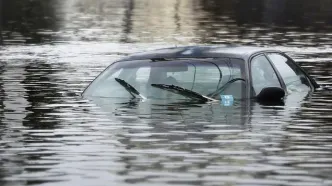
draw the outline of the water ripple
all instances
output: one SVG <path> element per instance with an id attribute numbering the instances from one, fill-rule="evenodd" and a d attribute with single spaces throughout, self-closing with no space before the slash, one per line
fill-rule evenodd
<path id="1" fill-rule="evenodd" d="M 318 31 L 311 27 L 304 29 L 297 25 L 263 24 L 255 22 L 256 10 L 263 22 L 269 22 L 270 18 L 280 19 L 278 12 L 270 11 L 270 5 L 281 6 L 279 10 L 288 11 L 282 6 L 283 0 L 275 5 L 272 0 L 258 7 L 266 9 L 247 9 L 255 3 L 237 5 L 232 1 L 184 1 L 170 0 L 164 2 L 144 0 L 140 1 L 69 0 L 65 2 L 53 4 L 56 8 L 39 15 L 40 11 L 31 11 L 37 14 L 31 21 L 26 9 L 21 9 L 27 19 L 13 22 L 6 22 L 5 26 L 11 25 L 14 30 L 17 22 L 24 26 L 42 22 L 46 27 L 38 29 L 29 28 L 24 32 L 11 31 L 1 27 L 4 46 L 0 48 L 0 185 L 104 185 L 108 183 L 116 185 L 304 185 L 332 185 L 332 135 L 331 114 L 332 104 L 330 91 L 320 91 L 307 95 L 294 95 L 287 98 L 284 106 L 266 106 L 247 100 L 230 107 L 225 107 L 219 104 L 184 104 L 102 99 L 84 100 L 79 96 L 85 87 L 110 63 L 132 53 L 159 48 L 185 45 L 234 43 L 272 47 L 288 53 L 321 84 L 332 85 L 330 70 L 332 58 L 331 41 L 332 34 L 326 22 L 324 29 Z M 308 3 L 304 3 L 300 8 L 308 7 Z M 308 13 L 315 4 L 310 4 Z M 249 16 L 243 21 L 242 15 Z M 246 11 L 240 10 L 243 5 Z"/>

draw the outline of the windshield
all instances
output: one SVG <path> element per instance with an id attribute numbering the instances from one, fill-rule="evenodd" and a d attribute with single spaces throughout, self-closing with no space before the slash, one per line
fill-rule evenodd
<path id="1" fill-rule="evenodd" d="M 220 99 L 220 95 L 231 95 L 235 98 L 242 98 L 245 93 L 245 82 L 241 81 L 236 81 L 229 83 L 232 80 L 237 78 L 246 79 L 243 60 L 238 59 L 234 60 L 226 58 L 220 59 L 193 59 L 171 60 L 165 60 L 161 59 L 156 61 L 150 60 L 144 60 L 117 62 L 110 66 L 93 81 L 83 94 L 83 96 L 102 97 L 132 97 L 132 93 L 122 85 L 118 83 L 120 79 L 124 81 L 137 90 L 140 94 L 149 99 L 167 99 L 171 98 L 180 99 L 187 99 L 187 97 L 151 86 L 153 84 L 175 85 L 179 87 L 193 91 L 204 96 L 209 95 L 213 95 L 215 99 Z M 222 92 L 215 93 L 221 88 L 222 86 Z"/>

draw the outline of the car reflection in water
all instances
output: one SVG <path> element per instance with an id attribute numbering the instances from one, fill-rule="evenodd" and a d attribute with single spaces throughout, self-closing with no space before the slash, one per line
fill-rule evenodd
<path id="1" fill-rule="evenodd" d="M 198 122 L 200 121 L 216 123 L 242 125 L 251 124 L 253 118 L 249 117 L 254 113 L 265 112 L 266 110 L 275 111 L 280 115 L 284 115 L 284 118 L 288 118 L 298 111 L 298 109 L 305 100 L 310 99 L 312 93 L 304 92 L 298 92 L 288 96 L 283 100 L 276 102 L 264 102 L 262 103 L 258 102 L 254 99 L 235 100 L 232 105 L 226 105 L 220 100 L 208 103 L 201 103 L 200 101 L 190 100 L 185 101 L 159 100 L 147 100 L 123 98 L 112 98 L 90 97 L 89 100 L 100 108 L 103 113 L 113 118 L 128 118 L 142 120 L 149 119 L 164 121 L 169 121 L 186 122 L 186 120 Z M 143 121 L 137 121 L 137 123 L 141 123 Z"/>

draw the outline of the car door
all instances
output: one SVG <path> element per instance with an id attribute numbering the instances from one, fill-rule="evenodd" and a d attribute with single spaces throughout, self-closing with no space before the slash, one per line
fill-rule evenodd
<path id="1" fill-rule="evenodd" d="M 306 75 L 292 60 L 281 54 L 277 53 L 267 53 L 266 55 L 272 63 L 273 65 L 279 73 L 285 84 L 288 93 L 295 92 L 307 92 L 313 89 L 313 85 L 311 83 L 309 79 Z"/>
<path id="2" fill-rule="evenodd" d="M 257 96 L 261 91 L 263 88 L 270 87 L 278 87 L 284 89 L 284 87 L 280 77 L 276 72 L 276 71 L 271 63 L 268 59 L 264 54 L 259 54 L 261 55 L 254 56 L 250 61 L 250 68 L 251 88 L 251 93 L 253 97 Z"/>

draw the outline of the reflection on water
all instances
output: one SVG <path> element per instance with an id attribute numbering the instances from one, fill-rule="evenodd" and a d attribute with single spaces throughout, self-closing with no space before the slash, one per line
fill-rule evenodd
<path id="1" fill-rule="evenodd" d="M 3 28 L 2 35 L 4 38 L 5 43 L 9 44 L 32 43 L 49 42 L 52 37 L 52 32 L 55 32 L 58 24 L 58 22 L 55 10 L 57 6 L 57 0 L 34 1 L 6 0 L 2 0 L 0 6 L 1 4 L 0 13 L 1 11 L 2 25 Z"/>
<path id="2" fill-rule="evenodd" d="M 226 108 L 219 104 L 173 103 L 151 101 L 95 99 L 87 100 L 80 98 L 79 94 L 110 62 L 132 53 L 157 48 L 180 45 L 224 43 L 238 43 L 248 45 L 273 46 L 288 53 L 321 84 L 332 85 L 330 72 L 332 56 L 331 44 L 331 0 L 312 1 L 304 0 L 299 3 L 295 1 L 275 0 L 242 1 L 232 0 L 210 0 L 206 1 L 176 0 L 159 1 L 151 0 L 33 0 L 29 1 L 9 0 L 0 1 L 0 42 L 0 134 L 0 185 L 105 185 L 105 183 L 147 185 L 331 185 L 332 158 L 331 92 L 321 91 L 308 95 L 294 94 L 286 98 L 284 105 L 266 106 L 247 100 Z"/>

